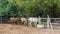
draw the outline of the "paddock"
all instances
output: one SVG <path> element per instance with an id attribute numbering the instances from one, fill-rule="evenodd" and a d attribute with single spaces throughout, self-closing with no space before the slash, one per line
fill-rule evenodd
<path id="1" fill-rule="evenodd" d="M 50 29 L 41 29 L 30 27 L 20 25 L 16 25 L 6 24 L 0 24 L 0 34 L 60 34 L 60 29 L 56 29 L 52 30 Z"/>
<path id="2" fill-rule="evenodd" d="M 51 25 L 49 24 L 50 26 L 53 25 L 51 26 L 55 29 L 60 29 L 59 25 L 60 27 L 60 23 L 55 22 L 54 24 L 54 20 L 60 20 L 60 18 L 49 18 L 49 19 L 47 18 L 41 18 L 41 24 L 45 25 L 44 26 L 43 30 L 44 29 L 46 29 L 48 25 L 46 24 L 50 22 L 48 21 L 50 20 L 51 24 Z M 14 23 L 15 22 L 9 23 L 9 19 L 8 18 L 10 17 L 0 17 L 0 24 L 10 24 Z M 16 22 L 15 26 L 17 24 L 18 25 L 22 25 L 20 24 L 18 24 L 16 23 L 18 22 Z M 18 20 L 20 21 L 20 19 Z M 36 20 L 35 19 L 35 21 L 36 21 Z M 23 20 L 23 22 L 24 22 L 24 21 Z M 20 22 L 20 23 L 21 23 L 22 22 Z M 27 23 L 27 25 L 28 25 L 28 24 Z M 56 26 L 56 27 L 55 28 L 55 26 Z M 14 25 L 14 24 L 13 24 L 13 25 Z"/>
<path id="3" fill-rule="evenodd" d="M 49 28 L 48 30 L 47 27 L 47 23 L 46 25 L 47 21 L 47 18 L 40 18 L 42 19 L 41 22 L 43 25 L 44 23 L 44 28 L 40 28 L 32 27 L 27 26 L 18 24 L 16 25 L 17 24 L 12 24 L 7 21 L 9 20 L 6 20 L 6 22 L 2 21 L 6 19 L 1 19 L 1 21 L 0 24 L 1 22 L 0 27 L 0 34 L 48 34 L 46 33 L 51 34 L 60 34 L 60 23 L 51 23 L 51 24 L 53 28 L 54 29 Z M 49 18 L 52 19 L 57 19 L 55 18 Z M 51 20 L 51 22 L 52 22 L 52 21 Z M 13 23 L 13 22 L 12 21 L 12 23 Z"/>

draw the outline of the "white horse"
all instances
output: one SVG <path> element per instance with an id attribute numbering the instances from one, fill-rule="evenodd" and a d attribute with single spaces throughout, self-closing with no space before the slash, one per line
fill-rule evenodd
<path id="1" fill-rule="evenodd" d="M 8 22 L 13 22 L 15 25 L 16 19 L 17 18 L 12 17 L 8 20 L 11 20 Z"/>
<path id="2" fill-rule="evenodd" d="M 28 19 L 29 23 L 29 27 L 30 25 L 31 27 L 33 22 L 36 27 L 38 21 L 37 18 L 34 18 L 32 17 Z"/>
<path id="3" fill-rule="evenodd" d="M 31 27 L 33 22 L 36 28 L 37 25 L 37 21 L 39 23 L 41 23 L 40 20 L 42 19 L 32 17 L 30 18 L 28 18 L 30 28 Z"/>

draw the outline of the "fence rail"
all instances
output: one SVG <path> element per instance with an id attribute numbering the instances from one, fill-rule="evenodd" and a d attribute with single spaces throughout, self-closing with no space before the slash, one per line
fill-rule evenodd
<path id="1" fill-rule="evenodd" d="M 60 19 L 60 18 L 49 18 L 52 19 Z M 46 18 L 40 18 L 43 19 L 48 19 Z"/>

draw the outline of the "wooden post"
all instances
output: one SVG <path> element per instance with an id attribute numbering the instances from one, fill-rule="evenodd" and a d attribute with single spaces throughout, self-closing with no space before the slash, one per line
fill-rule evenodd
<path id="1" fill-rule="evenodd" d="M 39 15 L 38 18 L 38 24 L 41 24 L 41 19 Z"/>
<path id="2" fill-rule="evenodd" d="M 47 17 L 47 29 L 49 29 L 49 25 L 50 19 L 49 21 L 49 16 L 47 14 L 48 19 Z"/>
<path id="3" fill-rule="evenodd" d="M 52 30 L 53 28 L 51 22 L 50 21 L 50 26 Z"/>
<path id="4" fill-rule="evenodd" d="M 49 16 L 50 15 L 47 15 L 48 19 L 47 17 L 47 27 L 48 29 L 50 25 L 51 29 L 53 29 Z"/>

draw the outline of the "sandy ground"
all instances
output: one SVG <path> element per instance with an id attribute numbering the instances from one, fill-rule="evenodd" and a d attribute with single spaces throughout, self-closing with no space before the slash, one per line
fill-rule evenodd
<path id="1" fill-rule="evenodd" d="M 56 29 L 52 30 L 53 29 L 41 29 L 29 27 L 20 25 L 16 25 L 6 24 L 0 24 L 0 34 L 60 34 L 60 29 Z"/>

